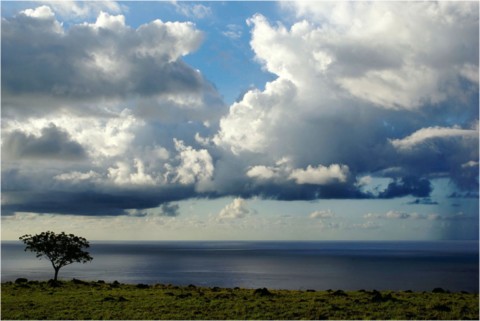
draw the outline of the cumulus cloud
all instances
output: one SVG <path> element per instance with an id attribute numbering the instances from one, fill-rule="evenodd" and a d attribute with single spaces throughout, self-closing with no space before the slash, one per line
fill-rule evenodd
<path id="1" fill-rule="evenodd" d="M 467 128 L 478 119 L 477 101 L 478 87 L 465 76 L 469 65 L 478 66 L 478 23 L 477 4 L 450 5 L 409 3 L 292 3 L 281 4 L 300 20 L 288 27 L 280 22 L 274 24 L 258 13 L 246 21 L 252 31 L 251 46 L 257 60 L 267 71 L 276 75 L 276 79 L 266 84 L 264 90 L 252 89 L 230 107 L 229 113 L 220 120 L 220 129 L 212 141 L 218 146 L 248 161 L 246 176 L 254 180 L 256 186 L 284 182 L 287 175 L 299 185 L 310 184 L 343 183 L 349 185 L 351 197 L 364 197 L 368 195 L 359 191 L 363 184 L 356 179 L 373 174 L 392 178 L 391 184 L 377 196 L 383 198 L 407 196 L 428 197 L 432 189 L 430 179 L 437 177 L 450 177 L 461 189 L 474 189 L 479 186 L 475 173 L 466 171 L 462 164 L 478 160 L 478 130 Z M 289 168 L 275 164 L 275 160 L 289 158 Z M 397 173 L 387 173 L 387 168 L 398 168 Z M 446 121 L 458 123 L 453 126 L 445 126 Z M 272 196 L 279 193 L 271 186 Z M 406 145 L 416 148 L 407 152 Z M 410 18 L 412 14 L 415 21 L 407 24 Z M 425 44 L 423 38 L 432 40 Z"/>
<path id="2" fill-rule="evenodd" d="M 126 99 L 136 95 L 138 107 L 137 113 L 146 117 L 158 117 L 170 113 L 183 120 L 189 118 L 204 121 L 221 112 L 223 102 L 213 86 L 203 78 L 199 71 L 192 68 L 183 62 L 181 58 L 197 49 L 202 42 L 203 34 L 190 22 L 165 22 L 157 20 L 141 25 L 136 30 L 126 24 L 124 16 L 100 12 L 95 22 L 72 24 L 66 29 L 47 5 L 33 9 L 28 9 L 11 18 L 2 20 L 2 113 L 4 117 L 24 112 L 31 115 L 40 111 L 43 116 L 47 110 L 74 109 L 75 113 L 93 112 L 91 108 L 79 108 L 71 103 L 90 105 L 96 100 Z"/>
<path id="3" fill-rule="evenodd" d="M 321 185 L 326 184 L 333 182 L 339 182 L 341 183 L 346 182 L 349 170 L 348 171 L 348 166 L 335 164 L 333 164 L 327 167 L 320 165 L 317 167 L 312 167 L 310 164 L 305 170 L 301 169 L 294 169 L 290 175 L 290 178 L 295 180 L 297 184 L 317 184 Z"/>
<path id="4" fill-rule="evenodd" d="M 195 150 L 190 146 L 185 146 L 184 142 L 176 139 L 174 141 L 176 149 L 178 153 L 177 159 L 181 162 L 176 168 L 169 164 L 166 164 L 167 171 L 165 175 L 167 181 L 170 181 L 174 183 L 179 183 L 184 185 L 197 184 L 196 187 L 199 191 L 205 191 L 211 188 L 211 180 L 214 172 L 214 168 L 210 154 L 206 149 Z"/>
<path id="5" fill-rule="evenodd" d="M 310 213 L 309 217 L 313 219 L 329 219 L 333 217 L 334 217 L 334 213 L 329 209 L 330 210 L 313 211 L 315 212 Z"/>
<path id="6" fill-rule="evenodd" d="M 448 98 L 450 86 L 461 91 L 461 86 L 458 80 L 459 75 L 475 81 L 475 77 L 468 72 L 459 70 L 471 69 L 465 66 L 473 65 L 478 71 L 478 3 L 427 2 L 423 3 L 366 3 L 348 2 L 339 4 L 335 3 L 324 3 L 294 2 L 283 5 L 290 7 L 298 17 L 307 17 L 324 25 L 312 37 L 319 51 L 324 53 L 321 57 L 329 56 L 331 63 L 329 67 L 338 83 L 352 94 L 384 108 L 420 108 L 427 103 L 438 103 Z M 464 44 L 473 42 L 470 46 Z"/>
<path id="7" fill-rule="evenodd" d="M 240 198 L 235 198 L 232 202 L 226 206 L 219 212 L 218 217 L 220 220 L 224 220 L 239 219 L 244 218 L 253 213 L 255 212 L 249 208 L 246 201 L 244 199 Z"/>
<path id="8" fill-rule="evenodd" d="M 84 19 L 92 17 L 96 17 L 101 12 L 107 12 L 115 14 L 121 13 L 124 9 L 121 5 L 115 1 L 40 1 L 46 5 L 41 7 L 51 8 L 56 14 L 65 19 L 73 20 Z"/>
<path id="9" fill-rule="evenodd" d="M 182 59 L 200 47 L 205 34 L 190 22 L 168 22 L 157 20 L 132 28 L 121 13 L 123 8 L 114 3 L 91 4 L 77 3 L 68 8 L 53 4 L 23 11 L 12 17 L 2 19 L 2 190 L 2 209 L 6 214 L 16 211 L 102 215 L 124 215 L 126 211 L 162 210 L 162 205 L 193 197 L 240 197 L 224 209 L 223 218 L 244 216 L 249 211 L 244 199 L 254 197 L 287 200 L 312 200 L 322 198 L 388 198 L 410 196 L 426 201 L 433 190 L 432 179 L 449 178 L 460 191 L 455 195 L 478 195 L 478 3 L 295 3 L 280 4 L 292 25 L 273 23 L 259 13 L 249 18 L 247 24 L 251 31 L 251 48 L 258 64 L 277 78 L 266 83 L 264 89 L 252 88 L 227 109 L 215 87 Z M 203 4 L 174 3 L 187 16 L 206 17 L 212 12 Z M 390 179 L 384 190 L 364 191 L 377 178 Z M 237 37 L 239 29 L 232 25 L 226 29 L 229 37 Z M 52 163 L 39 162 L 35 168 L 21 164 L 44 158 Z M 66 25 L 62 17 L 77 15 Z M 174 209 L 164 208 L 165 212 L 175 213 Z"/>

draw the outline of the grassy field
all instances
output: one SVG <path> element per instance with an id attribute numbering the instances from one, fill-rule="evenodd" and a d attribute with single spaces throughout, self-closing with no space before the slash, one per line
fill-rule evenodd
<path id="1" fill-rule="evenodd" d="M 4 282 L 1 288 L 1 319 L 120 319 L 124 320 L 139 319 L 183 319 L 350 319 L 445 319 L 449 320 L 472 319 L 479 320 L 479 294 L 435 292 L 421 292 L 362 291 L 344 292 L 340 290 L 334 291 L 305 291 L 227 288 L 180 287 L 169 285 L 130 285 L 115 283 L 71 281 L 63 282 L 59 287 L 52 287 L 47 282 L 25 281 L 20 283 Z"/>

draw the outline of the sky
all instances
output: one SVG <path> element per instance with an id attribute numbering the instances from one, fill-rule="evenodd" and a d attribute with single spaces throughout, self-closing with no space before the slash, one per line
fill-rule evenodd
<path id="1" fill-rule="evenodd" d="M 14 240 L 24 234 L 50 230 L 71 233 L 95 240 L 479 240 L 479 2 L 314 2 L 154 2 L 68 2 L 64 1 L 2 2 L 1 49 L 1 240 Z"/>

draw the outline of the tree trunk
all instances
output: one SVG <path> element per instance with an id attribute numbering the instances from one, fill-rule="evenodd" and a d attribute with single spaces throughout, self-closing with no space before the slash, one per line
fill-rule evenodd
<path id="1" fill-rule="evenodd" d="M 55 284 L 57 282 L 58 274 L 60 268 L 53 268 L 55 269 L 54 280 Z"/>

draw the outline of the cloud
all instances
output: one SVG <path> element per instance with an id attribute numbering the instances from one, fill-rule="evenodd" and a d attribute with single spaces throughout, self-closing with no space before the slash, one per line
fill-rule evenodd
<path id="1" fill-rule="evenodd" d="M 411 149 L 421 144 L 424 144 L 436 139 L 478 139 L 479 130 L 467 129 L 463 129 L 456 127 L 451 128 L 433 127 L 423 128 L 406 137 L 402 139 L 395 139 L 391 140 L 391 144 L 396 148 L 402 150 Z"/>
<path id="2" fill-rule="evenodd" d="M 332 182 L 339 182 L 341 183 L 346 182 L 348 174 L 348 166 L 335 164 L 333 164 L 327 167 L 320 165 L 317 167 L 312 167 L 310 164 L 305 170 L 301 169 L 294 169 L 290 175 L 290 178 L 295 180 L 297 184 L 317 184 L 319 185 L 328 184 Z"/>
<path id="3" fill-rule="evenodd" d="M 115 1 L 46 1 L 42 1 L 40 2 L 46 4 L 40 8 L 51 8 L 56 14 L 65 19 L 73 20 L 84 19 L 92 17 L 96 17 L 101 12 L 108 12 L 112 14 L 116 14 L 120 13 L 126 9 L 122 7 L 123 6 Z"/>
<path id="4" fill-rule="evenodd" d="M 17 130 L 10 133 L 4 137 L 2 147 L 2 153 L 6 159 L 54 159 L 64 161 L 78 161 L 86 158 L 86 152 L 82 145 L 75 141 L 65 132 L 58 128 L 53 123 L 47 127 L 43 128 L 38 136 L 26 134 Z"/>
<path id="5" fill-rule="evenodd" d="M 256 165 L 249 168 L 246 173 L 247 176 L 261 181 L 270 180 L 275 180 L 279 181 L 284 180 L 292 180 L 301 185 L 303 184 L 326 185 L 334 183 L 346 183 L 349 173 L 348 166 L 335 164 L 328 166 L 319 165 L 315 167 L 310 165 L 308 165 L 306 169 L 298 168 L 293 168 L 288 158 L 283 158 L 276 162 L 275 166 Z"/>
<path id="6" fill-rule="evenodd" d="M 245 199 L 255 197 L 284 200 L 415 197 L 427 201 L 437 178 L 446 178 L 455 183 L 456 196 L 478 197 L 478 75 L 478 3 L 316 3 L 280 3 L 290 24 L 273 23 L 259 13 L 247 20 L 252 35 L 250 44 L 257 63 L 276 78 L 260 88 L 252 88 L 227 109 L 214 85 L 182 59 L 202 46 L 204 33 L 191 22 L 169 22 L 157 20 L 132 28 L 121 13 L 125 9 L 115 3 L 99 4 L 76 3 L 69 8 L 62 4 L 41 6 L 2 20 L 2 212 L 11 214 L 17 211 L 91 215 L 124 215 L 128 211 L 160 213 L 163 205 L 195 197 L 238 197 L 224 213 L 224 217 L 236 217 L 245 214 Z M 206 5 L 175 3 L 190 15 L 208 13 Z M 390 182 L 383 190 L 365 191 L 377 178 Z M 238 31 L 232 24 L 226 31 Z"/>
<path id="7" fill-rule="evenodd" d="M 244 199 L 240 198 L 235 198 L 232 202 L 226 206 L 219 212 L 218 217 L 219 220 L 225 220 L 240 219 L 244 218 L 253 213 L 255 213 L 256 212 L 248 208 L 247 203 Z"/>
<path id="8" fill-rule="evenodd" d="M 252 35 L 251 45 L 257 60 L 265 70 L 276 75 L 276 79 L 265 84 L 265 90 L 251 89 L 238 101 L 230 106 L 229 113 L 220 120 L 220 129 L 212 140 L 218 147 L 231 152 L 246 161 L 246 176 L 254 181 L 254 186 L 262 186 L 261 195 L 278 197 L 278 191 L 273 185 L 288 186 L 287 174 L 298 183 L 344 183 L 351 192 L 342 194 L 317 192 L 318 197 L 335 194 L 340 197 L 373 197 L 388 198 L 405 196 L 428 197 L 432 189 L 430 179 L 437 177 L 449 177 L 461 189 L 475 189 L 478 185 L 475 173 L 462 169 L 462 164 L 478 160 L 476 129 L 465 129 L 478 119 L 477 98 L 479 89 L 459 72 L 467 64 L 478 66 L 477 29 L 477 14 L 469 12 L 471 4 L 459 5 L 457 11 L 451 6 L 408 3 L 400 5 L 386 3 L 352 4 L 313 3 L 308 4 L 290 3 L 281 5 L 293 12 L 301 20 L 288 27 L 281 23 L 273 24 L 259 13 L 248 20 Z M 392 178 L 392 183 L 378 195 L 369 195 L 362 191 L 357 177 L 377 176 Z M 419 31 L 440 41 L 425 47 L 419 39 Z M 400 18 L 414 12 L 415 21 L 409 25 L 392 13 L 398 13 Z M 452 38 L 460 24 L 469 31 L 461 35 L 462 40 Z M 409 151 L 397 147 L 414 142 L 418 148 Z M 278 165 L 276 160 L 289 158 L 289 168 Z M 432 11 L 430 15 L 419 14 L 419 8 L 426 8 Z M 441 13 L 448 13 L 450 22 L 445 24 Z M 397 173 L 387 173 L 386 168 L 398 168 Z M 466 51 L 460 50 L 460 43 L 469 45 Z M 444 126 L 445 122 L 458 123 L 452 126 Z M 297 194 L 311 195 L 297 189 Z M 405 32 L 399 35 L 397 27 Z"/>
<path id="9" fill-rule="evenodd" d="M 413 201 L 412 201 L 407 204 L 414 204 L 419 205 L 417 204 L 426 205 L 436 205 L 440 204 L 436 201 L 434 201 L 429 198 L 424 198 L 418 199 L 418 198 Z"/>
<path id="10" fill-rule="evenodd" d="M 166 180 L 175 183 L 179 183 L 184 185 L 197 184 L 196 187 L 199 191 L 205 191 L 211 189 L 211 181 L 214 171 L 214 166 L 212 162 L 212 159 L 209 153 L 206 149 L 195 150 L 190 146 L 185 146 L 184 142 L 179 140 L 174 139 L 175 147 L 178 153 L 177 157 L 180 161 L 180 163 L 176 168 L 169 164 L 166 164 L 167 171 L 165 175 Z"/>
<path id="11" fill-rule="evenodd" d="M 322 3 L 294 2 L 283 5 L 289 7 L 299 18 L 306 17 L 322 24 L 322 28 L 315 33 L 310 40 L 322 55 L 318 57 L 329 57 L 329 67 L 338 84 L 357 97 L 364 99 L 384 108 L 416 109 L 430 103 L 436 104 L 447 99 L 453 87 L 455 91 L 462 91 L 458 77 L 476 81 L 474 76 L 460 70 L 478 70 L 478 3 L 448 3 L 444 2 L 408 3 L 358 3 L 354 2 L 340 3 Z M 470 65 L 477 66 L 469 69 Z M 464 47 L 466 43 L 472 44 Z"/>
<path id="12" fill-rule="evenodd" d="M 211 8 L 202 4 L 195 4 L 183 3 L 175 1 L 174 0 L 173 4 L 175 7 L 177 12 L 189 18 L 199 19 L 203 19 L 208 18 L 212 16 L 212 12 Z"/>
<path id="13" fill-rule="evenodd" d="M 135 98 L 138 106 L 136 113 L 148 118 L 164 116 L 170 113 L 170 117 L 177 115 L 176 120 L 185 118 L 207 120 L 213 116 L 218 117 L 224 104 L 213 86 L 202 77 L 201 73 L 184 63 L 181 58 L 197 49 L 203 41 L 203 34 L 190 22 L 165 22 L 157 20 L 141 25 L 136 30 L 127 25 L 123 15 L 112 15 L 106 12 L 100 12 L 95 22 L 72 24 L 67 28 L 59 21 L 49 6 L 42 6 L 35 9 L 28 9 L 11 18 L 2 19 L 2 116 L 12 116 L 20 113 L 44 115 L 47 111 L 70 110 L 77 114 L 99 112 L 94 101 L 114 101 Z M 78 104 L 89 106 L 79 108 Z"/>
<path id="14" fill-rule="evenodd" d="M 417 197 L 428 197 L 432 190 L 432 186 L 430 181 L 426 179 L 419 178 L 409 176 L 398 179 L 396 179 L 388 185 L 386 189 L 379 194 L 379 198 L 389 198 L 400 197 L 410 195 Z"/>
<path id="15" fill-rule="evenodd" d="M 334 213 L 330 210 L 323 210 L 321 211 L 315 211 L 311 213 L 310 213 L 309 217 L 313 219 L 329 219 L 333 217 L 334 217 Z"/>
<path id="16" fill-rule="evenodd" d="M 243 27 L 239 25 L 233 24 L 228 24 L 226 27 L 226 31 L 223 31 L 222 34 L 227 37 L 234 40 L 239 39 L 242 35 L 242 33 Z"/>
<path id="17" fill-rule="evenodd" d="M 162 204 L 160 208 L 161 208 L 161 212 L 163 216 L 174 217 L 179 215 L 179 205 L 177 204 L 164 203 L 166 204 Z"/>
<path id="18" fill-rule="evenodd" d="M 471 220 L 476 218 L 474 217 L 465 215 L 463 212 L 458 212 L 452 215 L 440 215 L 435 213 L 427 214 L 420 214 L 415 212 L 411 213 L 396 211 L 391 210 L 384 214 L 380 214 L 370 213 L 364 215 L 363 218 L 369 221 L 379 219 L 402 220 L 418 220 L 441 221 L 448 221 L 467 220 Z"/>

